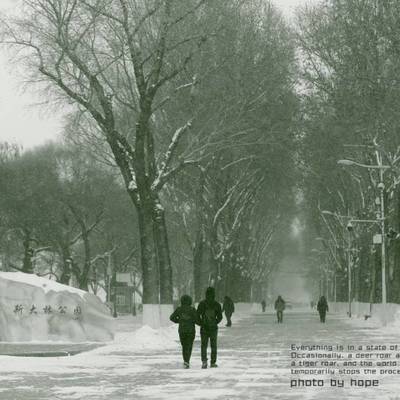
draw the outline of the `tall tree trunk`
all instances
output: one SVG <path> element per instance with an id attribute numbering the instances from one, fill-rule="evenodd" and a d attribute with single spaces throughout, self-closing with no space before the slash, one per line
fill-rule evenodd
<path id="1" fill-rule="evenodd" d="M 157 198 L 153 208 L 153 229 L 154 241 L 156 250 L 159 273 L 160 285 L 160 304 L 173 304 L 172 271 L 167 231 L 165 217 L 165 212 Z"/>
<path id="2" fill-rule="evenodd" d="M 170 322 L 169 318 L 173 310 L 173 293 L 172 270 L 168 237 L 165 219 L 165 212 L 158 200 L 157 200 L 153 209 L 153 229 L 154 241 L 156 250 L 160 285 L 159 283 L 160 303 L 160 326 L 167 326 Z"/>
<path id="3" fill-rule="evenodd" d="M 193 273 L 194 285 L 195 301 L 198 302 L 202 299 L 203 295 L 202 286 L 202 273 L 204 248 L 204 244 L 203 229 L 199 228 L 196 235 L 193 251 Z"/>
<path id="4" fill-rule="evenodd" d="M 68 285 L 70 281 L 71 275 L 71 266 L 72 260 L 69 247 L 67 246 L 66 246 L 61 249 L 62 261 L 63 265 L 62 266 L 62 272 L 61 276 L 59 280 L 60 283 Z"/>
<path id="5" fill-rule="evenodd" d="M 143 304 L 159 304 L 159 274 L 156 259 L 156 249 L 154 245 L 153 234 L 152 210 L 145 204 L 137 208 L 140 238 L 141 260 L 143 283 L 143 295 L 142 300 Z"/>
<path id="6" fill-rule="evenodd" d="M 371 262 L 371 282 L 369 300 L 370 304 L 371 304 L 375 303 L 376 299 L 376 294 L 377 268 L 378 264 L 380 267 L 379 256 L 377 251 L 373 255 Z"/>
<path id="7" fill-rule="evenodd" d="M 139 227 L 143 289 L 144 323 L 157 327 L 163 318 L 160 303 L 172 308 L 173 289 L 172 282 L 172 272 L 166 225 L 164 212 L 157 192 L 152 185 L 157 174 L 152 133 L 149 126 L 149 121 L 152 114 L 151 105 L 152 97 L 143 97 L 140 102 L 140 111 L 136 126 L 134 150 L 114 129 L 112 121 L 107 129 L 108 135 L 107 139 L 124 179 L 128 193 L 137 211 Z M 170 311 L 166 309 L 165 314 Z"/>
<path id="8" fill-rule="evenodd" d="M 149 304 L 172 304 L 172 272 L 164 213 L 158 194 L 151 186 L 156 176 L 156 164 L 154 156 L 153 136 L 149 125 L 149 121 L 152 113 L 151 108 L 152 97 L 144 97 L 141 102 L 141 110 L 136 128 L 135 159 L 134 163 L 137 186 L 140 201 L 136 201 L 136 208 L 141 215 L 139 227 L 141 239 L 143 278 L 143 283 L 147 288 L 143 290 L 144 294 L 143 302 Z M 152 285 L 158 291 L 154 294 L 150 293 Z M 145 282 L 149 279 L 148 283 Z"/>
<path id="9" fill-rule="evenodd" d="M 32 256 L 33 258 L 33 250 L 31 246 L 31 241 L 32 241 L 31 237 L 30 230 L 26 229 L 25 228 L 24 233 L 23 245 L 24 249 L 23 264 L 22 271 L 25 273 L 33 274 L 34 270 L 33 269 Z"/>
<path id="10" fill-rule="evenodd" d="M 79 280 L 79 288 L 83 290 L 88 291 L 89 275 L 91 268 L 91 252 L 88 231 L 87 233 L 86 227 L 85 227 L 82 233 L 82 237 L 84 245 L 84 251 L 85 257 L 83 269 Z"/>
<path id="11" fill-rule="evenodd" d="M 218 296 L 218 284 L 220 269 L 220 261 L 218 258 L 220 250 L 218 244 L 218 236 L 217 227 L 211 225 L 210 232 L 210 270 L 212 282 L 210 283 L 215 287 L 216 293 L 217 298 Z"/>
<path id="12" fill-rule="evenodd" d="M 361 270 L 360 266 L 358 266 L 352 269 L 354 269 L 354 301 L 359 302 L 361 301 L 360 296 L 360 288 L 361 274 Z"/>
<path id="13" fill-rule="evenodd" d="M 196 200 L 195 204 L 196 210 L 196 235 L 193 250 L 193 273 L 194 287 L 195 301 L 199 302 L 203 298 L 202 288 L 203 267 L 205 236 L 204 228 L 205 208 L 204 190 L 205 188 L 205 172 L 201 169 L 200 174 L 199 185 L 196 194 Z"/>
<path id="14" fill-rule="evenodd" d="M 88 292 L 89 275 L 91 268 L 91 250 L 89 236 L 90 232 L 87 226 L 86 222 L 79 212 L 72 205 L 68 205 L 75 218 L 80 228 L 84 247 L 84 263 L 82 271 L 77 275 L 78 283 L 79 288 Z"/>

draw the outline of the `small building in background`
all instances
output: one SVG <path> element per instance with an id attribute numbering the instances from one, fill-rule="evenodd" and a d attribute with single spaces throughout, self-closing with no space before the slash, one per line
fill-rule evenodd
<path id="1" fill-rule="evenodd" d="M 137 284 L 136 277 L 134 273 L 126 272 L 128 273 L 116 273 L 115 279 L 112 283 L 111 288 L 111 298 L 115 305 L 115 312 L 119 314 L 129 314 L 136 315 L 138 304 L 141 304 L 142 299 L 139 293 L 135 289 Z"/>

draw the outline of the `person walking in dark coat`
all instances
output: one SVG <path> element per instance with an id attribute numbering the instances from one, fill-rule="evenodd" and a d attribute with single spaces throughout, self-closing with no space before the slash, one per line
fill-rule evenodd
<path id="1" fill-rule="evenodd" d="M 326 296 L 321 296 L 317 304 L 317 309 L 319 313 L 321 323 L 325 323 L 326 313 L 329 309 L 327 301 L 325 297 Z"/>
<path id="2" fill-rule="evenodd" d="M 263 300 L 261 301 L 262 311 L 263 312 L 265 312 L 266 308 L 266 302 L 267 301 Z"/>
<path id="3" fill-rule="evenodd" d="M 211 368 L 217 367 L 216 360 L 217 362 L 217 347 L 218 325 L 221 321 L 223 319 L 221 306 L 215 299 L 215 289 L 212 287 L 208 287 L 205 294 L 205 299 L 200 302 L 197 309 L 197 319 L 200 326 L 201 342 L 201 351 L 202 369 L 207 368 L 207 355 L 208 341 L 210 341 L 211 347 Z"/>
<path id="4" fill-rule="evenodd" d="M 285 302 L 281 296 L 279 295 L 276 301 L 275 302 L 275 311 L 276 309 L 278 323 L 282 323 L 283 321 L 283 312 L 285 309 Z"/>
<path id="5" fill-rule="evenodd" d="M 183 295 L 181 298 L 181 305 L 171 314 L 170 319 L 173 323 L 178 323 L 179 325 L 178 331 L 180 340 L 182 347 L 182 354 L 184 362 L 184 368 L 189 368 L 190 364 L 190 360 L 192 352 L 193 344 L 195 337 L 195 325 L 197 321 L 197 316 L 196 309 L 192 305 L 192 298 L 188 295 Z"/>
<path id="6" fill-rule="evenodd" d="M 226 296 L 225 295 L 223 305 L 222 312 L 224 312 L 227 320 L 227 324 L 226 325 L 227 327 L 231 327 L 232 325 L 231 317 L 235 310 L 234 303 L 230 297 Z"/>

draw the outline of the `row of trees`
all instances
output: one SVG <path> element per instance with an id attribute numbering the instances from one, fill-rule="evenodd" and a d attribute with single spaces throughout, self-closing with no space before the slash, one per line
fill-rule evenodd
<path id="1" fill-rule="evenodd" d="M 0 164 L 0 185 L 2 192 L 0 199 L 2 264 L 3 268 L 17 270 L 27 273 L 35 272 L 66 284 L 72 283 L 84 290 L 88 290 L 90 285 L 105 283 L 109 265 L 119 265 L 122 272 L 128 264 L 136 265 L 135 259 L 137 247 L 135 248 L 136 232 L 130 228 L 135 222 L 136 218 L 130 207 L 125 195 L 114 174 L 94 164 L 90 154 L 65 146 L 48 146 L 20 154 L 17 148 L 4 144 Z"/>
<path id="2" fill-rule="evenodd" d="M 80 230 L 68 236 L 67 244 L 81 246 L 84 255 L 77 279 L 82 287 L 86 286 L 93 258 L 111 251 L 124 242 L 121 259 L 125 259 L 138 246 L 144 305 L 172 304 L 173 288 L 193 291 L 197 300 L 206 284 L 215 284 L 220 294 L 236 290 L 241 299 L 248 299 L 252 283 L 265 279 L 277 264 L 280 256 L 278 249 L 291 223 L 294 210 L 294 141 L 299 106 L 296 94 L 295 48 L 292 35 L 279 14 L 268 2 L 217 1 L 137 0 L 23 0 L 21 16 L 4 18 L 1 40 L 14 51 L 14 55 L 37 90 L 43 90 L 50 103 L 73 106 L 66 127 L 66 137 L 70 147 L 54 152 L 59 161 L 59 151 L 75 154 L 76 147 L 86 149 L 80 162 L 99 179 L 100 197 L 87 186 L 87 181 L 72 183 L 69 170 L 45 168 L 63 188 L 57 191 L 62 209 Z M 115 242 L 100 246 L 101 251 L 87 253 L 89 237 L 96 229 L 107 237 L 109 229 L 99 223 L 106 212 L 125 214 L 124 222 L 132 221 L 130 235 L 119 234 L 118 225 L 111 217 L 112 232 L 116 232 Z M 31 157 L 38 157 L 39 151 L 4 162 L 4 170 L 14 172 Z M 132 207 L 125 202 L 123 208 L 105 198 L 119 192 L 122 187 Z M 28 207 L 45 208 L 47 193 L 39 189 L 39 202 Z M 71 198 L 82 202 L 88 213 L 83 219 L 81 209 L 66 201 Z M 37 238 L 45 217 L 31 221 Z M 28 239 L 24 249 L 32 247 L 32 230 L 21 234 Z M 20 205 L 11 201 L 11 206 L 17 206 L 17 218 L 25 218 Z M 58 225 L 62 231 L 68 223 L 59 217 Z M 54 157 L 39 157 L 44 164 Z M 24 260 L 23 270 L 33 270 Z M 5 205 L 5 219 L 11 213 Z M 75 199 L 74 188 L 82 193 Z M 39 245 L 49 246 L 45 238 Z"/>
<path id="3" fill-rule="evenodd" d="M 376 164 L 378 154 L 390 169 L 384 173 L 385 228 L 400 231 L 398 108 L 399 35 L 396 23 L 400 8 L 395 0 L 327 0 L 299 11 L 296 31 L 292 33 L 270 3 L 261 0 L 250 4 L 241 1 L 109 0 L 23 0 L 23 17 L 8 17 L 3 21 L 2 42 L 9 45 L 35 88 L 43 91 L 51 104 L 72 106 L 65 128 L 67 146 L 20 154 L 14 149 L 3 149 L 2 179 L 11 199 L 2 201 L 2 220 L 6 239 L 18 233 L 21 249 L 12 250 L 18 241 L 6 240 L 11 255 L 7 265 L 32 272 L 31 250 L 52 249 L 63 260 L 58 279 L 66 281 L 71 273 L 82 288 L 88 285 L 95 261 L 105 260 L 104 254 L 115 254 L 115 270 L 124 266 L 123 259 L 137 265 L 143 278 L 143 304 L 172 304 L 173 290 L 192 292 L 198 300 L 205 286 L 213 283 L 221 294 L 235 290 L 239 298 L 248 299 L 250 290 L 267 279 L 284 253 L 285 239 L 300 204 L 310 259 L 316 261 L 311 276 L 334 273 L 337 299 L 345 300 L 348 295 L 347 263 L 352 263 L 352 295 L 358 300 L 374 302 L 381 297 L 380 249 L 370 241 L 377 224 L 356 225 L 350 237 L 345 227 L 349 219 L 377 220 L 380 175 L 377 169 L 340 168 L 336 161 L 347 158 L 369 165 Z M 399 302 L 400 272 L 400 244 L 395 235 L 387 241 L 389 300 Z M 43 180 L 53 187 L 49 201 L 38 186 L 18 203 L 18 187 Z M 99 189 L 99 197 L 77 176 L 68 172 L 70 162 Z M 53 213 L 59 235 L 48 234 L 43 222 Z M 46 179 L 41 175 L 27 165 L 40 160 Z M 48 238 L 61 237 L 64 245 L 52 244 Z M 118 217 L 126 223 L 120 235 Z M 70 252 L 83 254 L 78 262 Z M 80 268 L 66 264 L 72 259 Z M 30 197 L 29 206 L 21 205 Z"/>
<path id="4" fill-rule="evenodd" d="M 304 99 L 301 167 L 303 171 L 305 203 L 304 218 L 308 226 L 308 249 L 314 249 L 315 271 L 315 276 L 319 275 L 317 268 L 323 263 L 322 273 L 335 273 L 329 276 L 330 281 L 336 280 L 336 293 L 338 300 L 348 300 L 348 262 L 352 268 L 352 278 L 351 297 L 357 301 L 374 302 L 381 300 L 381 246 L 372 244 L 372 235 L 381 232 L 377 223 L 355 223 L 353 231 L 348 232 L 346 225 L 352 219 L 379 221 L 382 216 L 380 212 L 380 190 L 384 190 L 385 218 L 386 233 L 391 228 L 398 232 L 400 227 L 399 148 L 399 134 L 400 120 L 398 114 L 400 88 L 399 73 L 400 64 L 398 19 L 400 15 L 400 6 L 397 1 L 359 0 L 329 0 L 304 10 L 299 14 L 298 36 L 303 66 L 303 79 Z M 388 301 L 400 302 L 400 244 L 394 233 L 390 238 L 386 238 L 387 264 Z M 341 159 L 350 159 L 366 165 L 376 165 L 381 161 L 390 168 L 384 173 L 382 184 L 379 170 L 357 167 L 340 167 L 336 162 Z M 348 217 L 344 218 L 330 214 L 325 211 Z"/>

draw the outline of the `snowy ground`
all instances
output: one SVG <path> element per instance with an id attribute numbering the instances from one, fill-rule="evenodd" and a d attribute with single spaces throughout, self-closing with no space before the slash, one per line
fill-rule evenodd
<path id="1" fill-rule="evenodd" d="M 140 328 L 137 320 L 126 318 L 119 320 L 119 331 L 114 342 L 104 347 L 71 357 L 51 358 L 25 358 L 0 356 L 0 400 L 89 399 L 123 400 L 128 399 L 181 400 L 220 399 L 365 399 L 399 399 L 400 375 L 380 378 L 380 387 L 372 389 L 316 388 L 290 389 L 289 344 L 347 344 L 351 343 L 364 344 L 398 343 L 400 335 L 395 329 L 382 330 L 371 322 L 349 321 L 343 316 L 329 315 L 325 325 L 319 323 L 317 316 L 309 310 L 299 311 L 286 312 L 283 325 L 276 324 L 273 313 L 254 313 L 234 322 L 233 327 L 229 329 L 224 327 L 220 330 L 218 369 L 201 370 L 199 342 L 197 337 L 190 370 L 183 370 L 175 326 L 157 331 L 145 327 Z"/>

